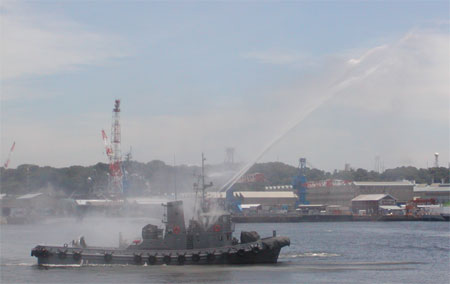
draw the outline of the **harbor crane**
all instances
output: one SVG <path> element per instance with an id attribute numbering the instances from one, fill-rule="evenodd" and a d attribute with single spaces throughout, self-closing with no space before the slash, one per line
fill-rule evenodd
<path id="1" fill-rule="evenodd" d="M 109 160 L 111 161 L 112 153 L 112 149 L 107 136 L 104 130 L 102 130 L 102 136 L 104 143 L 106 151 L 106 154 Z"/>
<path id="2" fill-rule="evenodd" d="M 307 190 L 306 168 L 306 158 L 300 158 L 299 161 L 298 174 L 293 178 L 292 185 L 295 192 L 298 196 L 296 207 L 301 204 L 309 204 L 309 203 L 306 198 Z"/>

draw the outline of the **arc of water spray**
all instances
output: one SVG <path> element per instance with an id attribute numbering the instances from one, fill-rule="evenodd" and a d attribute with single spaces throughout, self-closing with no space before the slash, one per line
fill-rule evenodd
<path id="1" fill-rule="evenodd" d="M 287 125 L 289 126 L 277 136 L 268 143 L 259 154 L 248 163 L 240 170 L 226 183 L 222 186 L 219 192 L 226 192 L 256 163 L 275 145 L 279 142 L 289 133 L 299 125 L 302 121 L 323 104 L 328 101 L 335 96 L 338 92 L 354 83 L 363 79 L 367 77 L 378 69 L 382 62 L 373 67 L 367 70 L 361 74 L 346 79 L 342 79 L 334 83 L 328 88 L 328 92 L 318 100 L 311 103 L 309 107 L 295 120 Z M 343 76 L 345 77 L 348 76 L 348 73 Z"/>

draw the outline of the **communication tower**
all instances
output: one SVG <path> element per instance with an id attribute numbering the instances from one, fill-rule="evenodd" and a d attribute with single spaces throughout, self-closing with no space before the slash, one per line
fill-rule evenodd
<path id="1" fill-rule="evenodd" d="M 344 171 L 350 171 L 351 170 L 351 166 L 350 163 L 345 163 L 344 167 Z"/>
<path id="2" fill-rule="evenodd" d="M 376 157 L 375 155 L 374 170 L 375 172 L 379 173 L 383 173 L 384 171 L 384 163 L 381 157 L 382 156 L 377 155 Z"/>
<path id="3" fill-rule="evenodd" d="M 225 164 L 232 165 L 234 164 L 234 157 L 235 149 L 231 147 L 230 147 L 226 148 Z"/>

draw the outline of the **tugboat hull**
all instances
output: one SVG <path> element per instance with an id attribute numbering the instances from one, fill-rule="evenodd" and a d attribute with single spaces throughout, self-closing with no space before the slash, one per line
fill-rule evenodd
<path id="1" fill-rule="evenodd" d="M 277 262 L 281 248 L 290 244 L 289 238 L 283 237 L 272 237 L 253 242 L 225 247 L 200 249 L 182 250 L 139 250 L 96 247 L 91 247 L 83 248 L 63 246 L 64 247 L 52 246 L 37 246 L 32 250 L 31 255 L 37 257 L 38 261 L 38 265 L 46 266 L 47 265 L 131 265 L 198 265 L 224 264 L 252 264 L 275 263 Z"/>

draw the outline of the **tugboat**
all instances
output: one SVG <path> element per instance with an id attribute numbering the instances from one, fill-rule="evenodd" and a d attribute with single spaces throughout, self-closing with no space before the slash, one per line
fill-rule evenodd
<path id="1" fill-rule="evenodd" d="M 201 264 L 250 264 L 277 263 L 281 248 L 291 245 L 289 237 L 277 236 L 273 230 L 273 237 L 261 238 L 257 232 L 241 232 L 240 241 L 233 237 L 234 227 L 229 213 L 222 210 L 220 213 L 213 212 L 210 205 L 205 201 L 205 189 L 213 184 L 205 185 L 204 180 L 204 159 L 202 155 L 202 167 L 201 200 L 199 209 L 186 227 L 185 223 L 183 205 L 182 201 L 172 201 L 164 205 L 166 210 L 165 219 L 165 229 L 160 229 L 157 225 L 148 224 L 142 228 L 142 241 L 127 245 L 119 244 L 119 247 L 102 247 L 88 246 L 82 236 L 79 241 L 72 241 L 71 245 L 55 246 L 39 245 L 32 249 L 31 255 L 36 257 L 39 265 L 79 265 L 102 264 L 155 265 L 161 264 L 172 265 Z"/>

